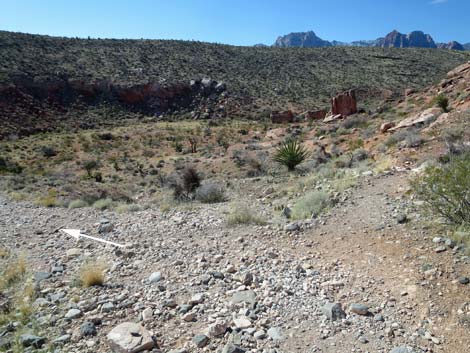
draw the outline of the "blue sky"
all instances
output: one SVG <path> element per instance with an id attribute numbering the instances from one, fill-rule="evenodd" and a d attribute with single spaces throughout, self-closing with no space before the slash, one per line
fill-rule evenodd
<path id="1" fill-rule="evenodd" d="M 470 0 L 285 0 L 81 0 L 0 0 L 0 30 L 67 36 L 118 38 L 182 39 L 224 43 L 238 45 L 252 45 L 258 43 L 272 44 L 277 36 L 291 32 L 313 30 L 323 39 L 346 41 L 365 39 L 374 39 L 396 29 L 404 33 L 419 29 L 431 34 L 437 42 L 455 40 L 464 43 L 470 42 Z"/>

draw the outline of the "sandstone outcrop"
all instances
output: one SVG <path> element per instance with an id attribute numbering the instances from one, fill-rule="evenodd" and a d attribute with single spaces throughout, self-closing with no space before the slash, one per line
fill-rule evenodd
<path id="1" fill-rule="evenodd" d="M 331 103 L 331 115 L 336 115 L 340 114 L 344 117 L 357 113 L 357 103 L 355 94 L 354 90 L 349 90 L 349 91 L 339 94 L 332 98 Z"/>
<path id="2" fill-rule="evenodd" d="M 285 111 L 273 111 L 270 116 L 272 123 L 288 123 L 293 122 L 294 118 L 294 114 L 289 110 Z"/>

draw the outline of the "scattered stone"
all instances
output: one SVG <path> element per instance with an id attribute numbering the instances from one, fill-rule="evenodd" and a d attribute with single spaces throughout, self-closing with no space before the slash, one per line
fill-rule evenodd
<path id="1" fill-rule="evenodd" d="M 446 246 L 440 246 L 438 247 L 434 250 L 436 254 L 437 253 L 441 253 L 446 251 L 447 250 Z"/>
<path id="2" fill-rule="evenodd" d="M 81 310 L 77 309 L 70 309 L 66 314 L 64 319 L 71 320 L 78 318 L 82 316 L 82 314 Z"/>
<path id="3" fill-rule="evenodd" d="M 113 303 L 111 302 L 107 302 L 103 304 L 101 308 L 101 312 L 106 313 L 113 311 L 115 307 Z"/>
<path id="4" fill-rule="evenodd" d="M 397 217 L 397 223 L 399 224 L 403 224 L 408 222 L 408 218 L 406 214 L 399 214 Z"/>
<path id="5" fill-rule="evenodd" d="M 285 224 L 284 230 L 288 232 L 294 232 L 300 230 L 300 223 L 298 222 L 293 222 L 286 225 Z"/>
<path id="6" fill-rule="evenodd" d="M 142 317 L 143 321 L 148 321 L 152 319 L 153 317 L 153 309 L 151 308 L 147 308 L 142 311 Z"/>
<path id="7" fill-rule="evenodd" d="M 151 274 L 148 279 L 149 283 L 156 283 L 161 281 L 162 277 L 162 276 L 161 272 L 155 272 Z"/>
<path id="8" fill-rule="evenodd" d="M 227 325 L 225 321 L 221 321 L 219 320 L 209 326 L 208 331 L 208 335 L 211 337 L 219 337 L 224 335 L 227 330 Z"/>
<path id="9" fill-rule="evenodd" d="M 254 333 L 254 338 L 260 340 L 265 339 L 267 336 L 265 331 L 263 330 L 259 330 Z"/>
<path id="10" fill-rule="evenodd" d="M 251 285 L 253 281 L 253 275 L 249 272 L 247 272 L 243 274 L 242 275 L 240 279 L 241 279 L 241 283 L 247 286 Z"/>
<path id="11" fill-rule="evenodd" d="M 400 347 L 396 347 L 391 350 L 390 353 L 414 353 L 414 349 L 408 346 L 398 346 Z"/>
<path id="12" fill-rule="evenodd" d="M 350 311 L 358 315 L 362 315 L 364 316 L 369 315 L 369 308 L 366 306 L 362 304 L 353 303 L 350 307 Z"/>
<path id="13" fill-rule="evenodd" d="M 105 219 L 101 219 L 103 220 L 100 220 L 100 223 L 98 227 L 98 233 L 103 234 L 111 232 L 114 228 L 113 224 L 111 224 L 109 220 Z"/>
<path id="14" fill-rule="evenodd" d="M 252 304 L 256 303 L 256 296 L 255 292 L 251 290 L 246 290 L 248 291 L 240 291 L 233 293 L 232 298 L 231 300 L 233 304 L 243 303 Z"/>
<path id="15" fill-rule="evenodd" d="M 453 248 L 457 245 L 457 242 L 452 239 L 448 238 L 446 239 L 445 240 L 445 244 L 447 247 L 452 249 Z"/>
<path id="16" fill-rule="evenodd" d="M 33 347 L 37 349 L 41 348 L 45 343 L 46 342 L 45 338 L 31 334 L 27 333 L 26 334 L 22 334 L 19 338 L 19 340 L 23 347 Z"/>
<path id="17" fill-rule="evenodd" d="M 34 278 L 36 282 L 40 282 L 44 280 L 49 279 L 51 277 L 51 273 L 43 271 L 39 271 L 34 273 Z"/>
<path id="18" fill-rule="evenodd" d="M 458 280 L 459 283 L 463 285 L 466 285 L 470 283 L 470 278 L 466 277 L 460 277 Z"/>
<path id="19" fill-rule="evenodd" d="M 238 329 L 245 329 L 251 327 L 252 324 L 250 320 L 246 317 L 240 317 L 233 320 L 233 321 L 235 325 Z"/>
<path id="20" fill-rule="evenodd" d="M 329 320 L 334 321 L 342 319 L 346 317 L 346 313 L 344 312 L 340 303 L 326 303 L 322 308 L 322 312 Z"/>
<path id="21" fill-rule="evenodd" d="M 284 337 L 281 328 L 277 327 L 270 327 L 272 328 L 268 329 L 267 333 L 270 338 L 275 341 L 280 341 L 284 339 Z"/>
<path id="22" fill-rule="evenodd" d="M 221 353 L 245 353 L 246 351 L 246 350 L 232 343 L 227 343 L 223 348 Z"/>
<path id="23" fill-rule="evenodd" d="M 206 346 L 209 342 L 210 338 L 203 334 L 197 334 L 199 335 L 195 335 L 192 340 L 194 344 L 195 344 L 197 348 L 202 348 Z"/>
<path id="24" fill-rule="evenodd" d="M 70 342 L 71 338 L 71 335 L 69 334 L 65 334 L 53 340 L 53 343 L 57 345 L 65 344 L 66 343 Z"/>
<path id="25" fill-rule="evenodd" d="M 66 256 L 69 258 L 73 258 L 81 256 L 83 252 L 81 249 L 77 248 L 71 248 L 66 251 Z"/>
<path id="26" fill-rule="evenodd" d="M 155 345 L 155 344 L 149 332 L 144 328 L 136 323 L 128 322 L 124 322 L 113 328 L 107 335 L 108 344 L 114 353 L 135 353 L 147 350 L 151 350 Z"/>
<path id="27" fill-rule="evenodd" d="M 198 293 L 194 295 L 190 298 L 189 304 L 195 306 L 193 305 L 202 304 L 204 301 L 205 297 L 205 293 Z"/>
<path id="28" fill-rule="evenodd" d="M 94 323 L 89 321 L 85 321 L 80 327 L 80 331 L 81 335 L 85 337 L 88 336 L 95 336 L 97 332 L 96 328 Z"/>

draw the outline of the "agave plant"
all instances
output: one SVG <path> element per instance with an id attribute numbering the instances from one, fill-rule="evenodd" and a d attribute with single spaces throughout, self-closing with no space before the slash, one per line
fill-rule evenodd
<path id="1" fill-rule="evenodd" d="M 294 171 L 295 167 L 304 161 L 308 155 L 307 149 L 300 143 L 296 140 L 291 139 L 284 142 L 277 148 L 273 160 L 278 163 L 287 167 L 289 171 Z"/>

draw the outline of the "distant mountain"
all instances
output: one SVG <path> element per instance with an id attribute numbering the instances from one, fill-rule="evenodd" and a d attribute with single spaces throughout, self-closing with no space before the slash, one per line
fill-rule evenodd
<path id="1" fill-rule="evenodd" d="M 330 47 L 334 45 L 328 41 L 326 41 L 318 37 L 312 30 L 308 32 L 301 32 L 286 34 L 288 35 L 278 37 L 276 41 L 273 45 L 275 47 Z"/>
<path id="2" fill-rule="evenodd" d="M 437 47 L 442 49 L 457 50 L 462 50 L 460 51 L 466 50 L 464 46 L 461 44 L 455 41 L 452 41 L 448 43 L 439 43 L 438 42 Z"/>
<path id="3" fill-rule="evenodd" d="M 394 30 L 385 36 L 385 38 L 381 42 L 379 46 L 384 47 L 406 48 L 410 47 L 427 48 L 437 48 L 436 44 L 430 35 L 425 33 L 421 31 L 414 31 L 406 35 Z"/>
<path id="4" fill-rule="evenodd" d="M 334 40 L 330 42 L 322 39 L 316 35 L 313 31 L 292 33 L 278 37 L 273 46 L 278 47 L 320 47 L 343 46 L 366 47 L 381 47 L 388 48 L 392 47 L 399 48 L 409 48 L 413 47 L 420 48 L 438 48 L 454 50 L 465 50 L 464 46 L 455 41 L 444 43 L 436 44 L 431 36 L 421 31 L 414 31 L 408 34 L 403 34 L 395 30 L 382 38 L 378 38 L 374 40 L 359 40 L 348 43 Z M 470 42 L 469 44 L 467 50 L 470 50 Z"/>
<path id="5" fill-rule="evenodd" d="M 470 43 L 467 43 L 463 45 L 464 49 L 466 50 L 470 50 Z"/>

